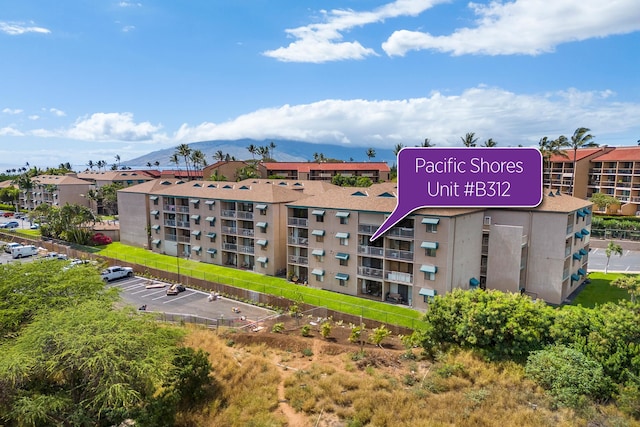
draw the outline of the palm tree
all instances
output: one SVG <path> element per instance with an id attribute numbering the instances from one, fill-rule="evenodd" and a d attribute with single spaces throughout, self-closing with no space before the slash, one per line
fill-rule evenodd
<path id="1" fill-rule="evenodd" d="M 95 165 L 93 161 L 91 160 L 89 160 L 86 165 L 88 166 L 90 170 L 94 170 L 93 169 Z"/>
<path id="2" fill-rule="evenodd" d="M 395 156 L 397 157 L 398 154 L 403 147 L 404 149 L 404 145 L 401 143 L 397 143 L 399 144 L 396 144 L 393 151 Z"/>
<path id="3" fill-rule="evenodd" d="M 436 144 L 432 144 L 430 138 L 425 138 L 424 142 L 418 147 L 421 147 L 426 148 L 430 147 L 434 147 L 435 145 Z"/>
<path id="4" fill-rule="evenodd" d="M 152 166 L 152 163 L 151 162 L 147 162 L 146 166 L 149 168 L 153 167 Z"/>
<path id="5" fill-rule="evenodd" d="M 196 170 L 203 170 L 201 169 L 207 166 L 206 156 L 201 150 L 197 149 L 196 148 L 191 154 L 190 158 L 191 162 Z"/>
<path id="6" fill-rule="evenodd" d="M 29 203 L 32 193 L 34 187 L 34 183 L 31 177 L 24 173 L 20 175 L 15 179 L 11 182 L 16 185 L 17 185 L 20 190 L 24 193 L 26 205 L 28 210 L 30 207 L 30 203 Z"/>
<path id="7" fill-rule="evenodd" d="M 160 165 L 160 163 L 157 159 L 154 163 L 154 166 L 159 167 Z"/>
<path id="8" fill-rule="evenodd" d="M 191 154 L 192 151 L 188 144 L 180 144 L 180 145 L 176 147 L 176 153 L 178 156 L 182 156 L 184 160 L 188 179 L 190 176 L 189 161 Z"/>
<path id="9" fill-rule="evenodd" d="M 250 144 L 247 148 L 247 149 L 250 153 L 251 154 L 254 161 L 255 161 L 255 154 L 257 154 L 257 148 L 254 144 Z"/>
<path id="10" fill-rule="evenodd" d="M 474 132 L 469 132 L 463 137 L 461 137 L 462 142 L 465 147 L 476 147 L 478 138 L 476 137 Z"/>
<path id="11" fill-rule="evenodd" d="M 173 153 L 170 157 L 169 161 L 170 163 L 174 163 L 176 165 L 176 169 L 178 167 L 179 163 L 179 158 L 177 153 Z"/>
<path id="12" fill-rule="evenodd" d="M 120 162 L 121 160 L 120 155 L 116 154 L 115 157 L 116 162 L 118 166 L 119 169 L 120 166 Z"/>
<path id="13" fill-rule="evenodd" d="M 319 153 L 315 152 L 313 155 L 314 161 L 320 163 L 326 160 L 326 159 L 323 153 Z"/>
<path id="14" fill-rule="evenodd" d="M 225 156 L 225 155 L 222 150 L 217 150 L 214 154 L 213 156 L 214 160 L 219 161 L 220 161 L 224 160 Z"/>
<path id="15" fill-rule="evenodd" d="M 610 241 L 607 246 L 605 250 L 605 254 L 607 258 L 607 262 L 605 268 L 605 273 L 606 275 L 608 271 L 608 267 L 611 255 L 614 254 L 621 256 L 623 255 L 623 251 L 620 245 L 617 244 L 611 241 Z"/>
<path id="16" fill-rule="evenodd" d="M 368 148 L 366 152 L 366 156 L 367 156 L 369 161 L 371 161 L 372 158 L 375 158 L 376 154 L 376 151 L 372 148 Z"/>
<path id="17" fill-rule="evenodd" d="M 568 158 L 568 156 L 563 148 L 565 147 L 567 142 L 567 138 L 561 135 L 558 139 L 553 140 L 549 140 L 546 136 L 540 139 L 538 148 L 542 155 L 543 159 L 543 170 L 548 171 L 549 175 L 549 184 L 550 182 L 551 156 L 560 156 Z"/>
<path id="18" fill-rule="evenodd" d="M 261 155 L 262 161 L 264 161 L 269 158 L 269 146 L 261 146 L 257 147 L 257 154 Z"/>
<path id="19" fill-rule="evenodd" d="M 275 160 L 274 155 L 274 151 L 276 147 L 276 145 L 272 140 L 269 144 L 270 153 L 269 157 L 274 160 Z"/>
<path id="20" fill-rule="evenodd" d="M 483 143 L 483 147 L 495 147 L 497 146 L 497 142 L 495 141 L 491 138 L 490 138 Z"/>
<path id="21" fill-rule="evenodd" d="M 575 180 L 576 171 L 577 151 L 580 148 L 586 148 L 597 147 L 598 145 L 597 143 L 593 142 L 594 136 L 589 133 L 590 129 L 583 127 L 581 127 L 576 129 L 569 142 L 569 147 L 573 149 L 574 153 L 573 158 L 573 168 L 570 191 L 569 194 L 573 195 Z"/>
<path id="22" fill-rule="evenodd" d="M 99 170 L 103 169 L 106 165 L 106 161 L 104 160 L 100 160 L 96 162 L 96 166 L 98 167 L 98 171 Z"/>

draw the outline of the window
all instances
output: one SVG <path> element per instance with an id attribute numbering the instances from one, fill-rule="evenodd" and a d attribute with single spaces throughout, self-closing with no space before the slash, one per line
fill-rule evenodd
<path id="1" fill-rule="evenodd" d="M 316 222 L 319 223 L 323 223 L 324 221 L 324 216 L 320 215 L 316 215 Z"/>
<path id="2" fill-rule="evenodd" d="M 429 233 L 437 233 L 437 224 L 426 224 L 426 232 Z"/>
<path id="3" fill-rule="evenodd" d="M 200 215 L 194 214 L 195 215 L 191 215 L 191 219 L 193 220 L 195 225 L 199 225 L 200 223 Z"/>
<path id="4" fill-rule="evenodd" d="M 436 233 L 437 231 L 437 226 L 439 222 L 439 218 L 432 218 L 426 217 L 421 220 L 422 224 L 425 224 L 427 233 Z"/>
<path id="5" fill-rule="evenodd" d="M 207 234 L 207 238 L 208 237 L 210 238 L 210 242 L 215 243 L 216 238 L 216 234 L 215 232 L 211 232 Z"/>
<path id="6" fill-rule="evenodd" d="M 340 238 L 340 245 L 343 246 L 348 246 L 348 238 Z"/>
<path id="7" fill-rule="evenodd" d="M 348 217 L 341 217 L 340 220 L 340 224 L 343 225 L 347 225 L 348 223 Z"/>
<path id="8" fill-rule="evenodd" d="M 315 278 L 316 276 L 316 281 L 322 283 L 324 280 L 324 276 L 322 275 L 316 275 Z"/>
<path id="9" fill-rule="evenodd" d="M 339 264 L 340 262 L 340 266 L 348 266 L 348 259 L 340 259 Z"/>
<path id="10" fill-rule="evenodd" d="M 425 249 L 425 255 L 431 257 L 435 257 L 436 255 L 436 251 L 438 247 L 438 242 L 433 242 L 425 241 L 421 243 L 421 247 Z"/>
<path id="11" fill-rule="evenodd" d="M 436 249 L 431 248 L 427 248 L 426 250 L 425 248 L 425 255 L 429 257 L 436 257 Z"/>
<path id="12" fill-rule="evenodd" d="M 425 280 L 431 281 L 435 281 L 435 273 L 425 272 Z"/>
<path id="13" fill-rule="evenodd" d="M 258 210 L 261 216 L 265 216 L 266 215 L 267 205 L 265 204 L 258 204 L 256 205 L 255 206 L 256 210 Z"/>
<path id="14" fill-rule="evenodd" d="M 316 235 L 315 238 L 316 243 L 323 243 L 324 241 L 324 236 L 318 235 Z"/>

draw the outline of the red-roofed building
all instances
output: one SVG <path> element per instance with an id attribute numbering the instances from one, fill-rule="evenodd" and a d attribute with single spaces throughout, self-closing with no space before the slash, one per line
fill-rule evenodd
<path id="1" fill-rule="evenodd" d="M 587 198 L 587 187 L 589 171 L 592 165 L 591 160 L 601 155 L 614 150 L 614 147 L 602 146 L 604 147 L 579 149 L 576 154 L 576 170 L 575 181 L 572 188 L 573 168 L 574 154 L 573 150 L 564 150 L 565 155 L 555 155 L 551 157 L 544 173 L 544 187 L 559 190 L 564 193 L 568 194 L 572 193 L 576 197 L 584 199 Z"/>
<path id="2" fill-rule="evenodd" d="M 618 147 L 591 160 L 591 167 L 588 178 L 587 197 L 599 192 L 616 197 L 621 203 L 617 206 L 610 207 L 609 212 L 627 215 L 637 215 L 640 199 L 640 147 Z"/>

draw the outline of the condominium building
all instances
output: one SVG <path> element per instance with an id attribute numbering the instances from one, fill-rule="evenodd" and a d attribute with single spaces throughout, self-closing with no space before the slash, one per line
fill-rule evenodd
<path id="1" fill-rule="evenodd" d="M 592 162 L 595 158 L 613 150 L 613 147 L 604 146 L 596 148 L 586 148 L 577 150 L 576 155 L 576 166 L 575 181 L 572 188 L 574 152 L 570 150 L 563 151 L 563 154 L 553 155 L 546 164 L 543 177 L 543 183 L 545 188 L 559 189 L 563 193 L 572 195 L 583 199 L 588 197 L 587 187 L 589 180 L 589 173 L 593 166 Z"/>
<path id="2" fill-rule="evenodd" d="M 90 207 L 90 202 L 86 196 L 87 192 L 94 186 L 89 182 L 78 178 L 75 173 L 68 173 L 64 175 L 41 175 L 31 178 L 32 188 L 28 190 L 21 189 L 19 195 L 19 206 L 25 210 L 31 210 L 42 204 L 48 204 L 54 206 L 63 206 L 66 204 L 75 204 L 87 207 Z"/>
<path id="3" fill-rule="evenodd" d="M 255 180 L 235 182 L 190 181 L 159 179 L 118 191 L 118 201 L 120 216 L 120 234 L 122 243 L 149 248 L 155 252 L 184 257 L 213 264 L 246 269 L 269 275 L 284 274 L 286 267 L 286 255 L 283 249 L 286 245 L 286 203 L 323 191 L 330 184 L 306 182 Z"/>
<path id="4" fill-rule="evenodd" d="M 587 269 L 592 203 L 557 192 L 545 193 L 542 204 L 532 209 L 512 208 L 422 208 L 414 211 L 373 242 L 369 239 L 396 207 L 397 189 L 394 183 L 375 184 L 368 188 L 338 187 L 321 181 L 266 180 L 260 179 L 237 182 L 188 181 L 160 179 L 118 191 L 121 239 L 124 243 L 147 248 L 155 252 L 190 258 L 208 263 L 246 269 L 269 275 L 284 275 L 293 282 L 359 297 L 407 305 L 420 310 L 425 310 L 431 297 L 457 289 L 490 288 L 526 293 L 559 305 L 585 280 Z"/>
<path id="5" fill-rule="evenodd" d="M 125 187 L 138 184 L 158 178 L 154 174 L 149 171 L 141 170 L 127 170 L 105 171 L 98 171 L 86 170 L 86 171 L 77 173 L 78 178 L 91 182 L 97 188 L 107 185 L 115 184 L 119 184 Z"/>
<path id="6" fill-rule="evenodd" d="M 640 203 L 640 147 L 634 147 L 619 147 L 602 154 L 591 160 L 591 166 L 588 176 L 588 185 L 586 191 L 586 197 L 590 197 L 595 193 L 603 193 L 614 197 L 620 201 L 619 205 L 613 207 L 613 213 L 618 213 L 624 215 L 638 215 Z"/>

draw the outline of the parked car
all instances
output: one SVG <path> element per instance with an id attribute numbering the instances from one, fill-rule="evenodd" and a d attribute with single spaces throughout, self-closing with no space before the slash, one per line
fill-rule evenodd
<path id="1" fill-rule="evenodd" d="M 13 212 L 4 212 L 3 215 L 3 217 L 7 218 L 15 216 Z"/>
<path id="2" fill-rule="evenodd" d="M 129 267 L 113 266 L 104 270 L 101 275 L 103 280 L 107 282 L 127 277 L 132 277 L 134 274 L 133 269 Z"/>
<path id="3" fill-rule="evenodd" d="M 12 243 L 7 243 L 5 246 L 5 252 L 10 254 L 13 248 L 16 247 L 23 246 L 19 243 L 15 242 L 10 242 Z"/>
<path id="4" fill-rule="evenodd" d="M 33 223 L 30 227 L 30 229 L 39 229 L 40 227 L 41 226 L 37 223 Z"/>
<path id="5" fill-rule="evenodd" d="M 33 256 L 38 254 L 38 249 L 33 245 L 27 245 L 23 246 L 19 246 L 12 248 L 11 252 L 12 256 L 12 258 L 16 259 L 17 258 L 19 259 L 25 257 Z"/>
<path id="6" fill-rule="evenodd" d="M 185 286 L 181 284 L 172 284 L 166 292 L 167 295 L 176 295 L 186 290 Z"/>
<path id="7" fill-rule="evenodd" d="M 19 227 L 19 223 L 16 221 L 9 221 L 9 222 L 1 224 L 0 223 L 0 228 L 12 229 L 17 228 Z"/>

